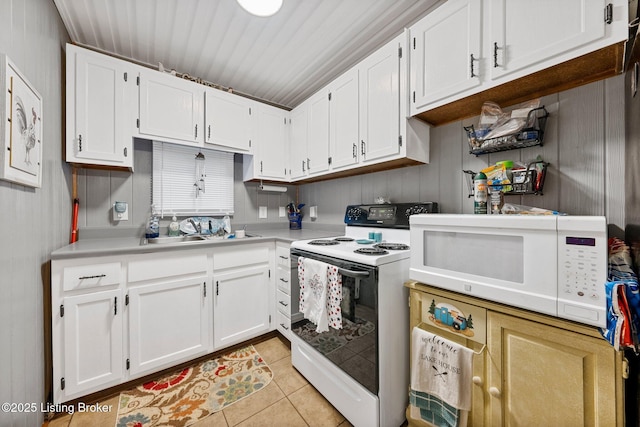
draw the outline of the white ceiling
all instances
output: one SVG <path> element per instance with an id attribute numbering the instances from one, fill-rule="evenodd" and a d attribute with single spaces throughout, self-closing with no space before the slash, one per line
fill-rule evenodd
<path id="1" fill-rule="evenodd" d="M 263 18 L 250 15 L 233 0 L 53 0 L 74 43 L 156 66 L 161 62 L 165 68 L 190 75 L 284 107 L 292 108 L 424 15 L 439 0 L 284 0 L 281 10 L 273 17 Z"/>

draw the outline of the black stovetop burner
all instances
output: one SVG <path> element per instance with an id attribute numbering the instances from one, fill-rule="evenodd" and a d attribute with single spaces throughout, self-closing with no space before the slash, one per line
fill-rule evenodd
<path id="1" fill-rule="evenodd" d="M 388 250 L 407 250 L 411 248 L 408 245 L 400 243 L 379 243 L 374 245 L 375 248 L 378 248 Z"/>
<path id="2" fill-rule="evenodd" d="M 320 239 L 318 240 L 313 240 L 308 243 L 308 244 L 313 245 L 324 246 L 337 245 L 341 243 L 338 241 L 332 240 Z"/>
<path id="3" fill-rule="evenodd" d="M 354 239 L 350 237 L 346 237 L 347 236 L 343 237 L 337 237 L 333 239 L 334 241 L 341 242 L 349 242 L 354 241 Z"/>
<path id="4" fill-rule="evenodd" d="M 388 254 L 388 251 L 387 251 L 383 249 L 372 247 L 368 247 L 366 248 L 362 248 L 354 250 L 355 254 L 356 253 L 375 256 L 376 255 L 383 255 Z"/>

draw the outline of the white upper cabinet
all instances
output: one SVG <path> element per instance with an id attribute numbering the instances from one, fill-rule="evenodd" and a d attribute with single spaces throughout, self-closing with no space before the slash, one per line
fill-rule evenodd
<path id="1" fill-rule="evenodd" d="M 411 40 L 411 93 L 410 116 L 420 115 L 424 120 L 445 124 L 447 118 L 425 112 L 509 82 L 514 82 L 504 93 L 491 92 L 490 99 L 496 101 L 495 97 L 507 102 L 529 93 L 534 95 L 545 91 L 544 87 L 556 88 L 560 79 L 551 74 L 537 77 L 540 86 L 518 87 L 514 81 L 626 40 L 628 36 L 628 4 L 622 0 L 568 0 L 564 1 L 492 0 L 449 0 L 409 28 Z M 574 66 L 571 70 L 573 80 L 590 79 L 593 73 L 597 75 L 614 71 L 602 67 L 601 63 L 608 64 L 611 60 L 608 55 L 605 60 L 594 57 Z M 463 108 L 454 108 L 464 117 L 470 112 Z M 451 110 L 447 115 L 455 120 L 458 116 Z"/>
<path id="2" fill-rule="evenodd" d="M 579 47 L 604 38 L 606 34 L 605 9 L 606 0 L 570 0 L 541 2 L 504 0 L 491 0 L 490 13 L 491 23 L 487 26 L 491 30 L 489 62 L 492 78 L 498 78 L 526 68 L 544 60 L 569 52 Z M 535 32 L 522 26 L 524 22 L 535 23 Z"/>
<path id="3" fill-rule="evenodd" d="M 411 66 L 412 106 L 418 109 L 437 101 L 480 85 L 480 60 L 482 56 L 481 45 L 481 20 L 482 0 L 450 0 L 418 22 L 410 29 L 412 38 L 411 55 Z M 522 31 L 535 41 L 530 31 Z"/>
<path id="4" fill-rule="evenodd" d="M 308 145 L 308 107 L 309 103 L 305 101 L 291 111 L 290 116 L 290 147 L 289 170 L 289 175 L 290 179 L 294 180 L 306 177 L 308 175 L 306 166 Z"/>
<path id="5" fill-rule="evenodd" d="M 214 148 L 228 151 L 249 152 L 251 148 L 252 113 L 251 109 L 252 101 L 240 96 L 214 89 L 206 89 L 205 96 L 205 142 L 208 148 Z"/>
<path id="6" fill-rule="evenodd" d="M 204 141 L 203 110 L 205 87 L 172 75 L 151 70 L 143 70 L 140 75 L 139 94 L 139 132 L 141 136 L 153 139 L 192 145 L 202 146 Z"/>
<path id="7" fill-rule="evenodd" d="M 287 127 L 288 111 L 265 104 L 255 102 L 253 108 L 255 117 L 254 133 L 252 137 L 253 155 L 246 155 L 243 160 L 244 174 L 244 180 L 261 179 L 284 181 L 288 180 L 288 155 L 287 151 L 288 143 L 288 132 Z"/>
<path id="8" fill-rule="evenodd" d="M 137 95 L 136 80 L 137 67 L 130 63 L 68 44 L 66 50 L 66 130 L 66 161 L 72 163 L 131 168 L 133 164 L 132 140 L 135 127 L 135 108 Z"/>
<path id="9" fill-rule="evenodd" d="M 360 148 L 361 163 L 365 164 L 377 161 L 400 154 L 402 145 L 400 125 L 407 120 L 401 116 L 400 107 L 401 102 L 406 100 L 406 96 L 401 96 L 401 78 L 400 74 L 401 60 L 400 54 L 401 38 L 397 38 L 375 52 L 360 63 L 359 118 Z"/>
<path id="10" fill-rule="evenodd" d="M 310 97 L 308 107 L 308 130 L 306 170 L 309 175 L 316 175 L 324 173 L 329 170 L 329 146 L 330 134 L 329 121 L 330 117 L 329 112 L 329 96 L 328 87 Z"/>
<path id="11" fill-rule="evenodd" d="M 355 67 L 338 78 L 329 85 L 329 152 L 331 160 L 331 166 L 333 170 L 358 163 L 359 137 L 359 68 Z"/>

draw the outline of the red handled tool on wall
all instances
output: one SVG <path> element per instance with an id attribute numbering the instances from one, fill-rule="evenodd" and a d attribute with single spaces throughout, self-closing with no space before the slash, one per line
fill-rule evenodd
<path id="1" fill-rule="evenodd" d="M 72 222 L 71 235 L 70 239 L 70 243 L 76 242 L 78 237 L 78 229 L 77 227 L 78 219 L 79 201 L 77 191 L 77 172 L 75 166 L 72 171 L 72 193 L 73 201 Z"/>

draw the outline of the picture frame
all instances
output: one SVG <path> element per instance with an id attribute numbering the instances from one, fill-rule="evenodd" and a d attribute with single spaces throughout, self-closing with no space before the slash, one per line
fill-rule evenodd
<path id="1" fill-rule="evenodd" d="M 15 65 L 6 54 L 0 54 L 0 122 L 0 137 L 2 141 L 0 149 L 0 179 L 36 188 L 42 188 L 42 97 Z"/>

